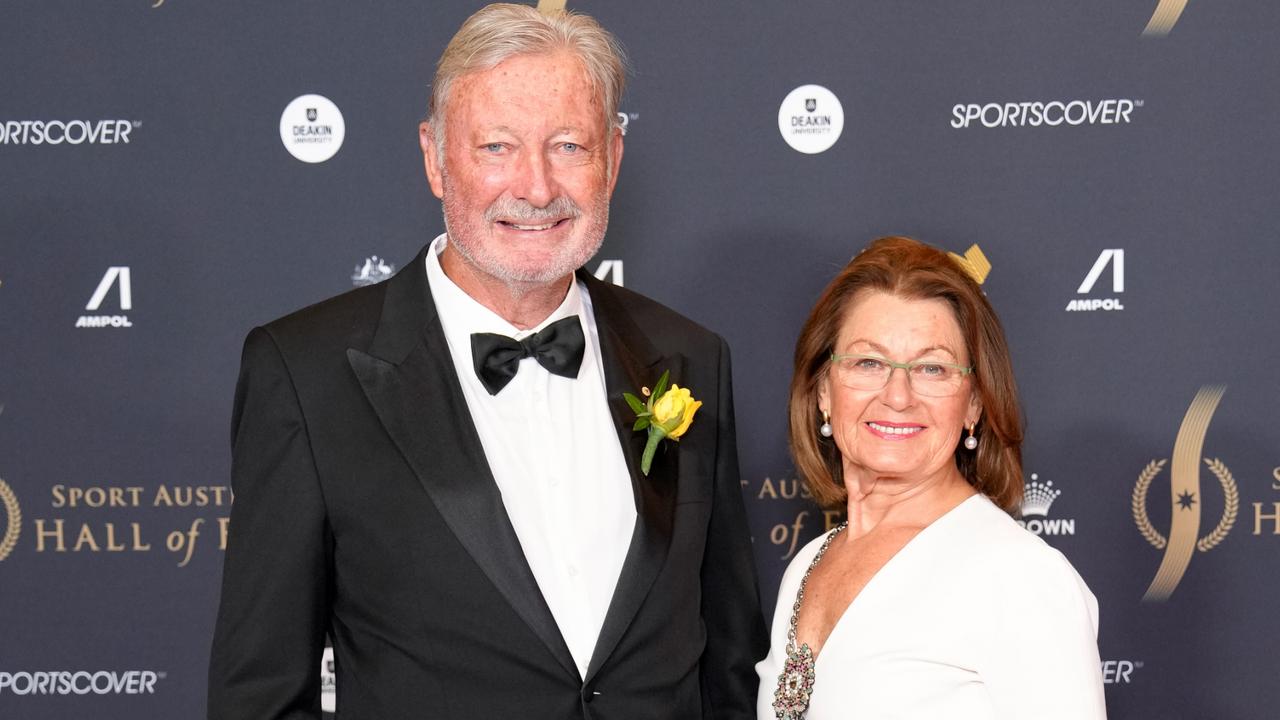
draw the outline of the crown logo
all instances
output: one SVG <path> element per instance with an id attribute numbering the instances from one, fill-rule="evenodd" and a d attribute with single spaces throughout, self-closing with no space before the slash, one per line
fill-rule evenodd
<path id="1" fill-rule="evenodd" d="M 357 265 L 351 278 L 354 286 L 360 287 L 375 284 L 389 278 L 395 272 L 395 267 L 375 255 L 366 259 L 362 265 Z"/>
<path id="2" fill-rule="evenodd" d="M 947 253 L 952 259 L 979 285 L 983 284 L 992 269 L 992 265 L 978 245 L 974 244 L 962 255 L 952 252 Z"/>
<path id="3" fill-rule="evenodd" d="M 1044 483 L 1039 482 L 1037 474 L 1031 473 L 1031 482 L 1024 484 L 1024 498 L 1022 504 L 1022 515 L 1027 516 L 1047 516 L 1049 510 L 1054 501 L 1061 495 L 1062 491 L 1052 487 L 1052 480 Z"/>

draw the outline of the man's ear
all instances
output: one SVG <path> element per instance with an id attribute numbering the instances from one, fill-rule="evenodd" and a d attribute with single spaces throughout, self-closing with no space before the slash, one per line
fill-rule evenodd
<path id="1" fill-rule="evenodd" d="M 608 192 L 611 197 L 618 178 L 619 171 L 624 149 L 623 133 L 621 128 L 614 128 L 612 135 L 609 141 L 611 145 Z"/>
<path id="2" fill-rule="evenodd" d="M 424 120 L 419 127 L 419 141 L 424 157 L 425 172 L 433 193 L 438 198 L 443 198 L 443 190 L 442 167 L 443 159 L 440 155 L 440 149 L 436 144 L 434 128 Z"/>

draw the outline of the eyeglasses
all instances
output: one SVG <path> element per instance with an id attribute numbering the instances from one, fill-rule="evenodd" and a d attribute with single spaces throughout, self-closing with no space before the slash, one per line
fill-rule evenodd
<path id="1" fill-rule="evenodd" d="M 911 390 L 919 395 L 929 397 L 947 397 L 955 394 L 962 385 L 965 377 L 973 372 L 973 368 L 930 360 L 901 363 L 891 361 L 881 357 L 858 354 L 841 355 L 833 353 L 831 357 L 831 375 L 840 385 L 854 390 L 877 391 L 887 386 L 894 369 L 903 369 L 906 373 Z"/>

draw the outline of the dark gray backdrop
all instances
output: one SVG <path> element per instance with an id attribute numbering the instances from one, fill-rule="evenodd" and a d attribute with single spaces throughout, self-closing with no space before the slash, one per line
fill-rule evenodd
<path id="1" fill-rule="evenodd" d="M 1157 0 L 1034 3 L 964 2 L 651 3 L 583 0 L 569 5 L 595 15 L 627 45 L 636 69 L 622 108 L 628 115 L 627 150 L 602 260 L 621 260 L 625 282 L 725 334 L 733 349 L 743 480 L 767 608 L 792 549 L 823 530 L 825 518 L 798 493 L 785 445 L 785 401 L 794 335 L 821 288 L 858 248 L 878 234 L 909 234 L 961 254 L 975 243 L 994 266 L 984 286 L 1007 326 L 1027 416 L 1026 478 L 1061 492 L 1039 523 L 1099 596 L 1111 718 L 1261 718 L 1275 715 L 1280 485 L 1276 302 L 1278 187 L 1276 4 L 1261 2 L 1190 3 L 1167 34 L 1142 37 Z M 374 254 L 399 267 L 442 227 L 415 141 L 435 57 L 475 3 L 200 3 L 184 0 L 79 3 L 17 1 L 0 24 L 0 123 L 124 120 L 129 142 L 36 143 L 33 130 L 0 133 L 0 646 L 0 718 L 201 718 L 204 676 L 220 571 L 219 521 L 228 515 L 228 418 L 241 338 L 249 327 L 352 286 L 353 269 Z M 1146 527 L 1168 537 L 1176 522 L 1168 467 L 1143 475 L 1150 461 L 1169 458 L 1193 396 L 1210 384 L 1227 388 L 1207 425 L 1198 478 L 1199 538 L 1217 531 L 1214 547 L 1196 551 L 1167 600 L 1142 601 L 1164 554 L 1143 538 L 1133 502 L 1135 486 L 1149 487 Z M 1133 100 L 1129 122 L 953 128 L 955 104 Z M 278 128 L 285 105 L 308 92 L 329 97 L 345 116 L 345 144 L 327 163 L 304 164 L 284 150 Z M 796 86 L 824 85 L 843 104 L 844 133 L 830 150 L 810 156 L 791 149 L 778 131 L 779 104 Z M 103 672 L 91 684 L 132 677 L 146 693 L 26 694 L 34 672 Z M 85 307 L 111 267 L 127 267 L 132 306 L 122 309 L 119 277 L 95 311 Z M 1123 291 L 1114 291 L 1116 252 L 1087 293 L 1076 291 L 1106 250 L 1123 251 Z M 82 316 L 126 318 L 131 327 L 75 327 Z M 1123 310 L 1067 311 L 1075 300 L 1109 300 Z"/>

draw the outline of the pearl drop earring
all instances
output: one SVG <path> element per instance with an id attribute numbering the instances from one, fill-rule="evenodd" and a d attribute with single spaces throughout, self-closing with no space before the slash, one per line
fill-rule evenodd
<path id="1" fill-rule="evenodd" d="M 974 435 L 976 423 L 971 423 L 968 430 L 968 437 L 966 437 L 963 443 L 965 448 L 971 451 L 974 450 L 978 447 L 979 441 Z"/>
<path id="2" fill-rule="evenodd" d="M 830 438 L 833 434 L 833 428 L 830 422 L 830 416 L 828 411 L 824 410 L 822 411 L 823 421 L 819 428 L 819 434 L 825 438 Z"/>

